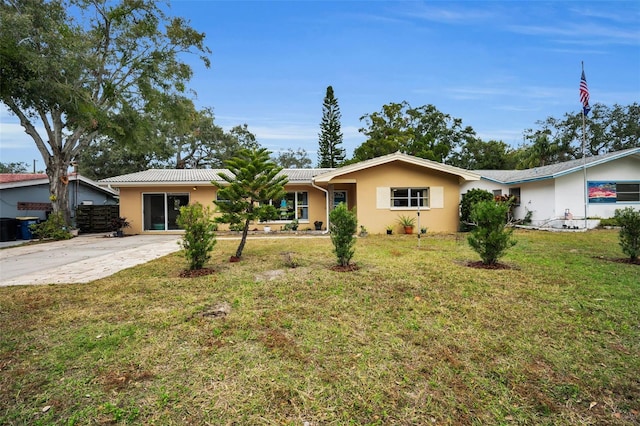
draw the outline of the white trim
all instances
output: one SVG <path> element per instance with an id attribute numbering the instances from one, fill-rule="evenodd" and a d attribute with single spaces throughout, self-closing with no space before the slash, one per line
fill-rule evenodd
<path id="1" fill-rule="evenodd" d="M 326 183 L 333 182 L 335 178 L 346 174 L 397 161 L 415 165 L 422 167 L 455 175 L 466 181 L 475 181 L 480 180 L 481 176 L 474 172 L 445 164 L 405 154 L 400 152 L 386 155 L 367 160 L 339 168 L 330 172 L 319 175 L 314 178 L 315 183 Z"/>

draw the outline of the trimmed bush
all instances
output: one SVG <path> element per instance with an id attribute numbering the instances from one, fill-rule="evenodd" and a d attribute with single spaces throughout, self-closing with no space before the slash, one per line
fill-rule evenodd
<path id="1" fill-rule="evenodd" d="M 637 261 L 640 251 L 640 210 L 636 211 L 631 206 L 623 209 L 616 209 L 614 217 L 621 228 L 619 232 L 619 243 L 624 253 L 628 255 L 631 261 Z"/>
<path id="2" fill-rule="evenodd" d="M 470 219 L 474 226 L 471 233 L 468 237 L 468 241 L 473 250 L 477 252 L 485 265 L 494 265 L 499 258 L 503 256 L 507 249 L 516 244 L 512 237 L 513 229 L 506 226 L 507 220 L 507 213 L 510 207 L 509 203 L 490 201 L 480 201 L 474 205 L 471 211 Z"/>
<path id="3" fill-rule="evenodd" d="M 181 207 L 177 222 L 180 227 L 184 228 L 185 232 L 184 236 L 180 244 L 184 250 L 189 263 L 189 270 L 193 270 L 202 269 L 206 263 L 210 258 L 210 253 L 216 244 L 215 231 L 217 227 L 215 223 L 211 218 L 211 213 L 209 208 L 204 208 L 201 204 L 197 203 Z"/>
<path id="4" fill-rule="evenodd" d="M 330 214 L 330 226 L 331 240 L 334 246 L 334 252 L 336 255 L 339 266 L 348 266 L 355 252 L 355 245 L 356 239 L 355 235 L 357 230 L 357 218 L 355 212 L 349 210 L 344 203 L 340 203 Z"/>

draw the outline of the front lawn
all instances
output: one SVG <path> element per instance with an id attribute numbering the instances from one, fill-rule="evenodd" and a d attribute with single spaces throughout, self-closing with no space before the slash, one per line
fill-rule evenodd
<path id="1" fill-rule="evenodd" d="M 465 266 L 479 257 L 470 250 L 463 235 L 428 235 L 417 249 L 417 236 L 370 236 L 358 240 L 354 260 L 360 268 L 353 272 L 335 272 L 330 269 L 336 262 L 329 239 L 249 239 L 240 263 L 227 263 L 238 241 L 218 241 L 209 264 L 217 273 L 195 278 L 179 278 L 188 261 L 178 253 L 88 284 L 0 288 L 0 424 L 236 424 L 240 425 L 447 424 L 632 424 L 640 422 L 640 266 L 611 261 L 622 256 L 616 231 L 593 231 L 586 233 L 553 233 L 518 231 L 514 235 L 518 242 L 501 261 L 512 269 L 484 270 Z"/>

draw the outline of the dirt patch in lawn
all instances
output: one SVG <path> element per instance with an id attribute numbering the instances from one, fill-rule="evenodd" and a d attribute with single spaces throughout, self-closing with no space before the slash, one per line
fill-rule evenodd
<path id="1" fill-rule="evenodd" d="M 640 258 L 633 260 L 629 258 L 608 258 L 601 256 L 594 256 L 595 259 L 605 260 L 610 262 L 634 265 L 640 266 Z"/>
<path id="2" fill-rule="evenodd" d="M 215 269 L 211 268 L 200 268 L 202 269 L 189 270 L 185 270 L 181 272 L 180 271 L 179 277 L 182 278 L 193 278 L 210 275 L 215 273 L 216 271 Z"/>
<path id="3" fill-rule="evenodd" d="M 464 264 L 465 266 L 478 269 L 501 270 L 506 270 L 517 269 L 509 265 L 501 263 L 489 264 L 485 264 L 481 261 L 469 261 Z"/>
<path id="4" fill-rule="evenodd" d="M 335 265 L 330 268 L 332 270 L 336 272 L 349 272 L 356 271 L 360 269 L 358 265 L 354 264 L 350 264 L 345 266 L 339 265 Z"/>

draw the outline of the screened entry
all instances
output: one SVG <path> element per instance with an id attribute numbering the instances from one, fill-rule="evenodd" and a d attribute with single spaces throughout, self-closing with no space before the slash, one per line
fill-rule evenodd
<path id="1" fill-rule="evenodd" d="M 188 205 L 189 201 L 189 195 L 177 193 L 154 193 L 152 194 L 143 194 L 143 209 L 144 231 L 155 230 L 159 231 L 164 230 L 174 230 L 181 229 L 178 225 L 176 220 L 180 212 L 180 207 Z"/>

